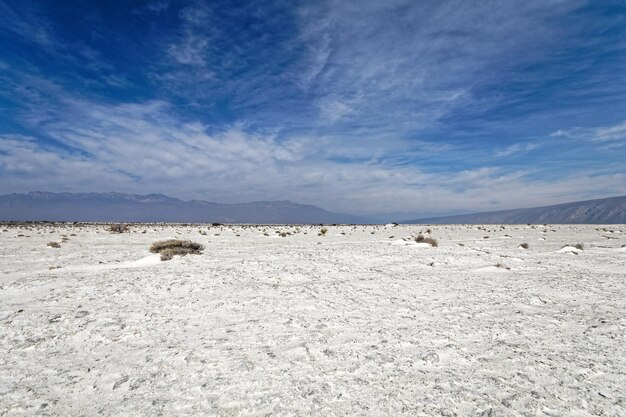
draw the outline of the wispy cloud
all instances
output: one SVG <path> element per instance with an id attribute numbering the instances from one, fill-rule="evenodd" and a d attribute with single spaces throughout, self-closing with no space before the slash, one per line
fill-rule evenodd
<path id="1" fill-rule="evenodd" d="M 164 191 L 182 198 L 199 198 L 217 201 L 243 201 L 288 198 L 337 210 L 367 213 L 399 210 L 432 212 L 445 204 L 448 209 L 484 210 L 528 204 L 552 203 L 597 193 L 597 180 L 603 183 L 605 193 L 625 192 L 623 175 L 597 175 L 591 172 L 551 181 L 530 180 L 525 171 L 509 171 L 497 166 L 455 171 L 433 172 L 419 165 L 399 163 L 393 147 L 379 147 L 380 156 L 365 163 L 347 145 L 344 152 L 330 146 L 322 146 L 313 138 L 295 137 L 281 141 L 275 136 L 250 132 L 235 124 L 217 132 L 199 121 L 184 121 L 177 117 L 171 104 L 161 101 L 108 105 L 65 96 L 57 109 L 33 118 L 30 123 L 59 144 L 46 146 L 31 137 L 6 135 L 0 138 L 0 170 L 7 179 L 0 190 L 7 192 L 23 189 L 86 190 L 95 189 L 143 193 Z M 435 158 L 446 151 L 426 142 L 421 148 L 424 156 Z M 370 157 L 373 149 L 364 148 L 361 155 Z M 512 187 L 518 191 L 514 197 L 509 192 Z"/>
<path id="2" fill-rule="evenodd" d="M 536 143 L 517 143 L 495 152 L 495 156 L 499 158 L 504 157 L 508 157 L 508 156 L 525 154 L 539 148 L 539 145 Z"/>
<path id="3" fill-rule="evenodd" d="M 354 112 L 354 109 L 347 103 L 337 100 L 330 99 L 320 103 L 320 111 L 322 119 L 329 122 L 334 123 L 347 116 Z"/>
<path id="4" fill-rule="evenodd" d="M 170 0 L 156 0 L 148 3 L 145 7 L 149 11 L 157 13 L 161 13 L 165 11 L 169 8 L 171 3 Z"/>
<path id="5" fill-rule="evenodd" d="M 28 10 L 26 17 L 17 12 L 8 4 L 0 0 L 0 21 L 2 29 L 16 36 L 27 40 L 31 43 L 41 46 L 47 49 L 56 47 L 58 42 L 56 39 L 50 24 L 33 10 Z"/>
<path id="6" fill-rule="evenodd" d="M 113 64 L 102 56 L 99 51 L 91 47 L 81 39 L 66 40 L 59 32 L 58 28 L 45 16 L 36 3 L 29 5 L 17 3 L 17 7 L 0 0 L 0 26 L 4 32 L 10 34 L 7 45 L 11 46 L 1 52 L 14 61 L 13 73 L 31 75 L 40 73 L 42 69 L 33 62 L 29 62 L 23 58 L 23 49 L 37 51 L 37 55 L 49 57 L 51 65 L 56 70 L 48 74 L 48 78 L 53 78 L 60 82 L 70 82 L 87 88 L 96 86 L 119 87 L 128 85 L 124 74 L 119 72 Z M 15 59 L 16 54 L 20 59 Z"/>
<path id="7" fill-rule="evenodd" d="M 214 25 L 212 21 L 211 11 L 208 6 L 200 2 L 196 2 L 184 8 L 179 13 L 180 23 L 180 34 L 176 42 L 169 45 L 167 51 L 170 57 L 176 62 L 185 65 L 191 65 L 204 67 L 208 64 L 207 59 L 207 54 L 209 50 Z"/>
<path id="8" fill-rule="evenodd" d="M 614 143 L 612 144 L 626 145 L 626 121 L 616 125 L 606 127 L 586 128 L 577 127 L 570 129 L 560 129 L 552 133 L 551 136 L 583 140 L 605 144 L 609 142 Z"/>
<path id="9" fill-rule="evenodd" d="M 351 107 L 360 114 L 359 124 L 364 119 L 373 125 L 410 129 L 416 126 L 430 126 L 451 113 L 464 111 L 467 106 L 487 105 L 486 98 L 473 97 L 480 90 L 517 67 L 531 62 L 565 33 L 550 20 L 575 10 L 582 2 L 553 2 L 501 3 L 495 8 L 484 2 L 400 2 L 382 3 L 373 1 L 359 2 L 328 1 L 312 3 L 301 11 L 302 34 L 308 53 L 301 76 L 300 84 L 314 91 L 322 103 L 330 96 L 339 102 L 362 98 Z M 501 105 L 504 96 L 489 98 L 490 106 Z"/>

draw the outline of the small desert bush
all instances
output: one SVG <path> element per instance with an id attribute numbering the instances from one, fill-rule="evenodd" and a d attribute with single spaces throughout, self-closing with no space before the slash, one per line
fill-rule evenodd
<path id="1" fill-rule="evenodd" d="M 49 247 L 54 248 L 60 248 L 60 244 L 57 242 L 50 242 L 46 245 Z"/>
<path id="2" fill-rule="evenodd" d="M 426 243 L 432 246 L 432 247 L 436 247 L 438 246 L 438 242 L 436 239 L 428 237 L 426 237 L 420 234 L 415 239 L 416 242 L 419 243 Z"/>
<path id="3" fill-rule="evenodd" d="M 524 249 L 529 249 L 529 244 L 527 243 L 523 243 L 519 246 Z"/>
<path id="4" fill-rule="evenodd" d="M 122 233 L 129 232 L 130 230 L 130 225 L 128 224 L 110 224 L 107 230 L 112 233 Z"/>
<path id="5" fill-rule="evenodd" d="M 573 247 L 579 250 L 584 250 L 584 245 L 580 243 L 576 243 L 578 244 L 572 244 L 563 246 L 563 247 L 567 247 L 568 246 Z"/>
<path id="6" fill-rule="evenodd" d="M 324 227 L 325 228 L 320 229 L 319 234 L 318 232 L 318 236 L 325 236 L 328 230 L 328 229 Z"/>
<path id="7" fill-rule="evenodd" d="M 200 254 L 204 248 L 203 245 L 187 240 L 170 239 L 172 240 L 168 240 L 155 242 L 150 248 L 150 252 L 155 253 L 160 253 L 162 262 L 172 259 L 174 255 L 179 255 L 184 256 L 188 254 Z"/>

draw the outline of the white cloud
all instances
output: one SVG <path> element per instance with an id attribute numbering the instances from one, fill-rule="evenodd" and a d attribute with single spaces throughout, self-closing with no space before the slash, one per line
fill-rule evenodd
<path id="1" fill-rule="evenodd" d="M 22 192 L 26 190 L 46 190 L 51 187 L 58 191 L 73 191 L 81 188 L 81 184 L 93 184 L 100 187 L 99 190 L 112 189 L 125 186 L 129 179 L 127 175 L 121 173 L 101 162 L 76 154 L 71 154 L 60 149 L 42 146 L 38 141 L 33 138 L 17 135 L 0 135 L 0 171 L 3 177 L 3 187 L 5 191 Z"/>
<path id="2" fill-rule="evenodd" d="M 352 107 L 346 103 L 338 100 L 329 100 L 320 104 L 320 111 L 322 119 L 331 123 L 333 123 L 349 115 L 354 111 Z"/>
<path id="3" fill-rule="evenodd" d="M 380 145 L 381 157 L 367 162 L 349 159 L 338 161 L 337 156 L 350 155 L 351 144 L 346 144 L 346 152 L 327 147 L 328 143 L 316 142 L 314 137 L 280 139 L 275 136 L 255 133 L 236 126 L 216 132 L 199 122 L 179 120 L 171 104 L 161 101 L 115 105 L 108 105 L 66 98 L 64 107 L 36 118 L 39 129 L 65 147 L 46 146 L 31 137 L 0 135 L 0 169 L 3 179 L 0 192 L 21 192 L 38 189 L 56 191 L 114 191 L 140 193 L 159 192 L 183 198 L 195 198 L 221 202 L 289 199 L 330 209 L 362 214 L 390 211 L 423 211 L 486 210 L 555 203 L 597 196 L 626 193 L 626 176 L 622 174 L 602 174 L 586 172 L 552 181 L 529 180 L 528 172 L 508 172 L 499 167 L 486 167 L 462 171 L 430 172 L 416 164 L 399 164 L 392 160 L 397 150 Z M 430 150 L 432 156 L 439 150 Z"/>
<path id="4" fill-rule="evenodd" d="M 177 62 L 181 64 L 203 66 L 205 63 L 207 48 L 209 44 L 209 39 L 204 36 L 191 34 L 187 34 L 179 43 L 170 45 L 168 48 L 168 54 Z"/>
<path id="5" fill-rule="evenodd" d="M 348 2 L 339 0 L 307 2 L 299 11 L 300 27 L 300 40 L 305 46 L 306 57 L 297 67 L 297 84 L 307 91 L 314 91 L 322 122 L 341 120 L 342 111 L 333 112 L 332 102 L 349 104 L 350 111 L 359 115 L 358 122 L 380 127 L 392 126 L 397 130 L 436 125 L 437 121 L 455 109 L 468 107 L 472 109 L 496 107 L 502 96 L 482 97 L 478 103 L 472 96 L 474 91 L 487 84 L 491 84 L 517 67 L 532 62 L 542 55 L 551 44 L 564 36 L 562 28 L 549 22 L 581 6 L 582 1 L 556 2 L 532 1 L 525 2 L 503 1 L 496 5 L 482 1 L 421 2 L 398 0 L 385 2 L 375 1 Z M 350 101 L 359 96 L 359 101 Z"/>
<path id="6" fill-rule="evenodd" d="M 515 155 L 520 155 L 525 154 L 538 148 L 540 146 L 535 143 L 517 143 L 495 152 L 495 156 L 499 158 L 504 157 Z"/>
<path id="7" fill-rule="evenodd" d="M 195 2 L 181 10 L 179 14 L 180 24 L 180 35 L 178 41 L 167 46 L 167 54 L 176 62 L 183 65 L 206 66 L 207 56 L 210 47 L 213 34 L 212 12 L 206 4 L 202 2 Z"/>
<path id="8" fill-rule="evenodd" d="M 170 0 L 156 0 L 149 3 L 145 6 L 147 10 L 148 10 L 155 13 L 160 13 L 165 11 L 169 8 L 170 4 Z"/>
<path id="9" fill-rule="evenodd" d="M 550 134 L 554 137 L 560 137 L 583 140 L 600 143 L 617 142 L 623 141 L 626 145 L 626 121 L 621 123 L 616 125 L 606 127 L 586 128 L 578 127 L 570 129 L 562 129 Z"/>

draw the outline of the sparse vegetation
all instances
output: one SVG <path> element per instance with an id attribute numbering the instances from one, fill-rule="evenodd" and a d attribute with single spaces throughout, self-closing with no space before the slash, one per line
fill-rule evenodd
<path id="1" fill-rule="evenodd" d="M 328 229 L 324 227 L 319 231 L 318 236 L 325 236 L 328 231 Z"/>
<path id="2" fill-rule="evenodd" d="M 584 245 L 582 243 L 579 243 L 575 244 L 571 244 L 563 246 L 563 248 L 568 247 L 573 247 L 579 250 L 584 250 Z"/>
<path id="3" fill-rule="evenodd" d="M 46 245 L 49 247 L 54 248 L 59 248 L 61 247 L 59 243 L 57 242 L 50 242 Z"/>
<path id="4" fill-rule="evenodd" d="M 438 245 L 438 241 L 435 239 L 430 237 L 426 237 L 420 234 L 414 240 L 418 243 L 426 243 L 433 247 L 437 247 Z"/>
<path id="5" fill-rule="evenodd" d="M 203 245 L 187 240 L 170 239 L 172 240 L 168 240 L 155 242 L 150 248 L 150 252 L 155 253 L 160 253 L 162 262 L 172 259 L 176 255 L 184 256 L 188 254 L 200 254 L 204 248 Z"/>
<path id="6" fill-rule="evenodd" d="M 128 224 L 110 224 L 107 230 L 112 233 L 120 233 L 118 234 L 129 232 L 130 230 L 130 225 Z"/>

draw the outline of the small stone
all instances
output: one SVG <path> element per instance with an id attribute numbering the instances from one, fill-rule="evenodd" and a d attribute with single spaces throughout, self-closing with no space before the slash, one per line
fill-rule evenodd
<path id="1" fill-rule="evenodd" d="M 55 323 L 60 321 L 62 316 L 60 315 L 56 315 L 48 319 L 49 323 Z"/>
<path id="2" fill-rule="evenodd" d="M 128 381 L 129 377 L 127 376 L 123 376 L 123 377 L 119 379 L 119 380 L 115 382 L 112 389 L 114 390 L 118 388 L 123 384 Z"/>

